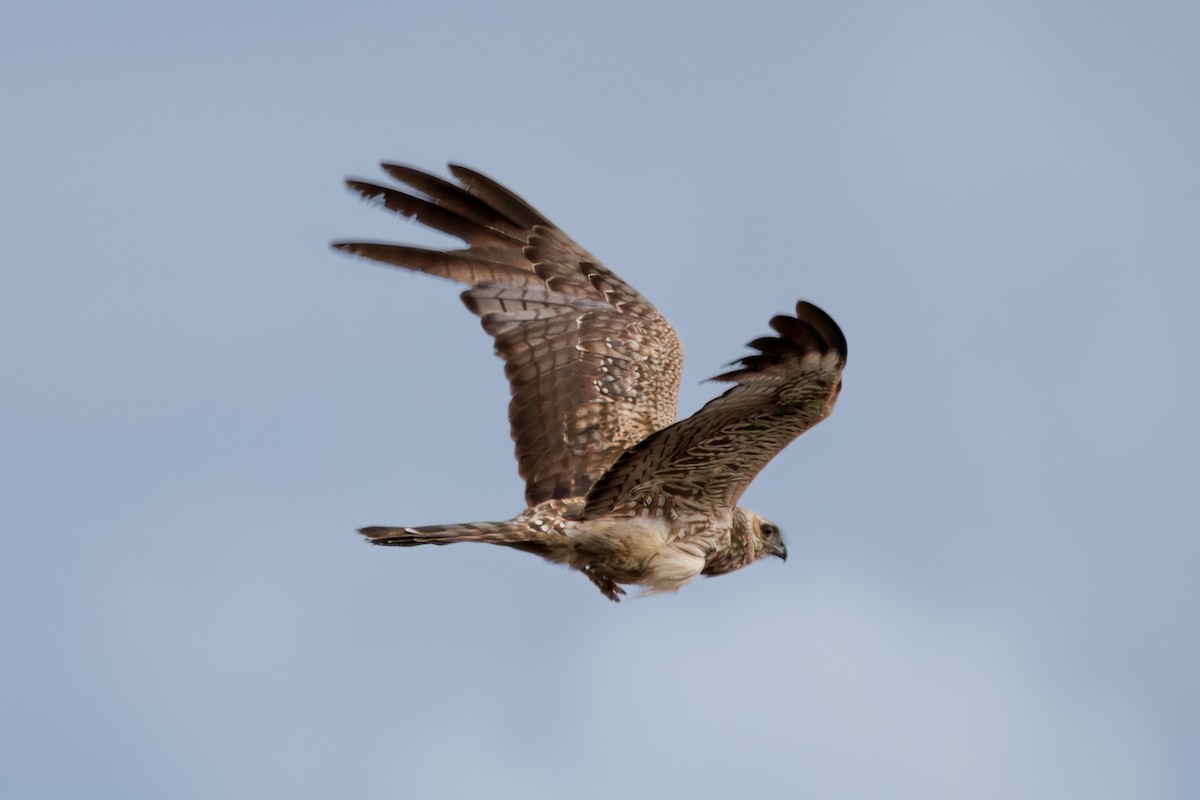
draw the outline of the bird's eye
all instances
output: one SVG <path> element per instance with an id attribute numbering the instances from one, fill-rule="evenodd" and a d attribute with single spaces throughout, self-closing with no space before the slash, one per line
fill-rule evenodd
<path id="1" fill-rule="evenodd" d="M 769 537 L 774 536 L 778 534 L 778 527 L 772 523 L 764 523 L 762 527 L 762 532 L 764 536 Z"/>

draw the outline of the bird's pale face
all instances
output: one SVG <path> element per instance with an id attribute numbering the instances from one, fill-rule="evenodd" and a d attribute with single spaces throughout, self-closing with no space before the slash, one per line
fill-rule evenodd
<path id="1" fill-rule="evenodd" d="M 748 512 L 753 530 L 758 533 L 760 557 L 770 555 L 775 556 L 786 562 L 787 551 L 781 531 L 776 524 L 752 512 Z"/>
<path id="2" fill-rule="evenodd" d="M 753 512 L 739 507 L 735 509 L 729 546 L 709 556 L 705 569 L 703 574 L 712 575 L 722 574 L 741 568 L 770 554 L 786 561 L 787 551 L 778 526 Z"/>

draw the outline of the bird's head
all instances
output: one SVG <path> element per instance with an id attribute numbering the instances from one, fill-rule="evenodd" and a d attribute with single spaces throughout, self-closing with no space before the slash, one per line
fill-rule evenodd
<path id="1" fill-rule="evenodd" d="M 730 546 L 710 555 L 703 573 L 707 575 L 724 574 L 741 568 L 766 556 L 775 556 L 786 561 L 787 552 L 780 529 L 775 524 L 753 512 L 739 507 L 734 510 Z"/>
<path id="2" fill-rule="evenodd" d="M 757 538 L 758 557 L 769 556 L 775 556 L 786 562 L 787 551 L 780 528 L 772 522 L 751 511 L 744 511 L 747 518 L 749 538 L 752 542 Z"/>

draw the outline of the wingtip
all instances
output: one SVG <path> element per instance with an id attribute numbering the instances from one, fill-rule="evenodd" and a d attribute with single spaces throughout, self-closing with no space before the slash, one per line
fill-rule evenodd
<path id="1" fill-rule="evenodd" d="M 330 243 L 330 248 L 347 254 L 356 257 L 374 261 L 380 261 L 381 259 L 371 252 L 372 248 L 377 247 L 387 247 L 385 244 L 360 241 L 347 241 L 339 240 Z"/>
<path id="2" fill-rule="evenodd" d="M 415 166 L 401 162 L 384 160 L 379 163 L 380 168 L 389 173 L 396 171 L 407 173 L 413 173 L 428 174 L 423 170 Z"/>
<path id="3" fill-rule="evenodd" d="M 848 357 L 848 343 L 842 330 L 835 320 L 826 312 L 814 304 L 804 300 L 799 300 L 796 306 L 796 318 L 814 328 L 830 347 L 838 353 L 843 361 Z"/>
<path id="4" fill-rule="evenodd" d="M 367 179 L 355 176 L 346 176 L 343 180 L 343 186 L 350 191 L 357 194 L 360 193 L 359 186 L 371 183 Z"/>
<path id="5" fill-rule="evenodd" d="M 399 162 L 389 161 L 380 161 L 380 168 L 394 179 L 409 186 L 413 186 L 414 182 L 443 181 L 439 177 L 415 166 Z"/>
<path id="6" fill-rule="evenodd" d="M 814 304 L 801 300 L 796 304 L 796 317 L 783 314 L 772 317 L 768 325 L 779 335 L 757 338 L 747 345 L 756 351 L 724 366 L 734 368 L 708 379 L 714 382 L 737 382 L 742 376 L 779 362 L 788 351 L 816 349 L 822 352 L 834 351 L 843 365 L 846 359 L 847 347 L 844 335 L 832 317 Z"/>

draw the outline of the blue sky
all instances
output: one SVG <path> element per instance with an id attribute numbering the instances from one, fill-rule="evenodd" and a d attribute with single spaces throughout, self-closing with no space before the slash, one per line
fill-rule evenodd
<path id="1" fill-rule="evenodd" d="M 1186 3 L 675 4 L 572 3 L 86 4 L 48 2 L 2 12 L 0 313 L 3 521 L 0 597 L 6 655 L 0 661 L 0 794 L 15 797 L 606 797 L 613 796 L 1181 798 L 1200 794 L 1196 561 L 1200 427 L 1196 422 L 1200 97 L 1199 12 Z M 851 352 L 838 412 L 769 465 L 744 500 L 783 527 L 791 556 L 669 595 L 611 605 L 580 577 L 517 553 L 482 547 L 395 551 L 362 545 L 355 527 L 502 518 L 521 510 L 501 366 L 452 285 L 351 260 L 327 249 L 329 240 L 364 236 L 435 245 L 444 239 L 354 200 L 340 185 L 345 174 L 377 179 L 382 158 L 434 169 L 461 161 L 508 183 L 651 299 L 676 326 L 688 352 L 680 411 L 690 413 L 720 389 L 703 383 L 800 297 L 821 304 L 846 330 Z"/>

